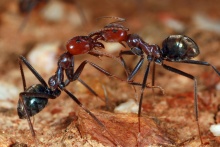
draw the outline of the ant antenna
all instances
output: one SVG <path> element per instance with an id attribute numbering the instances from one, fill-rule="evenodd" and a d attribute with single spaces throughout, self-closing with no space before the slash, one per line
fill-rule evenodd
<path id="1" fill-rule="evenodd" d="M 106 19 L 114 19 L 117 21 L 114 21 L 108 24 L 122 23 L 126 21 L 126 19 L 118 17 L 112 16 L 101 16 L 103 17 L 99 17 L 95 20 Z"/>

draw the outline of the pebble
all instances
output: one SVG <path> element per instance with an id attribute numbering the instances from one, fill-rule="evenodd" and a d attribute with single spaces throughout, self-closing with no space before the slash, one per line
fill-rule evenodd
<path id="1" fill-rule="evenodd" d="M 65 15 L 65 8 L 63 4 L 61 2 L 57 1 L 52 1 L 48 3 L 41 12 L 42 17 L 46 20 L 52 22 L 58 22 L 62 21 Z"/>
<path id="2" fill-rule="evenodd" d="M 214 20 L 207 16 L 203 14 L 197 14 L 193 16 L 193 20 L 194 22 L 198 27 L 198 28 L 209 31 L 212 31 L 219 34 L 220 32 L 220 20 Z"/>
<path id="3" fill-rule="evenodd" d="M 36 45 L 28 55 L 28 60 L 33 67 L 42 70 L 40 71 L 46 73 L 51 74 L 57 66 L 57 60 L 56 58 L 60 44 L 59 42 L 54 42 L 50 43 L 40 43 Z M 39 70 L 38 72 L 40 72 Z"/>
<path id="4" fill-rule="evenodd" d="M 138 109 L 139 107 L 137 103 L 132 99 L 130 99 L 126 102 L 121 104 L 114 109 L 114 112 L 119 113 L 138 113 Z"/>
<path id="5" fill-rule="evenodd" d="M 16 97 L 18 98 L 19 89 L 15 86 L 13 84 L 7 83 L 5 82 L 7 81 L 0 81 L 0 86 L 1 84 L 0 89 L 0 100 L 11 99 L 15 98 Z"/>
<path id="6" fill-rule="evenodd" d="M 215 124 L 210 126 L 210 130 L 213 134 L 215 136 L 220 136 L 220 124 Z"/>

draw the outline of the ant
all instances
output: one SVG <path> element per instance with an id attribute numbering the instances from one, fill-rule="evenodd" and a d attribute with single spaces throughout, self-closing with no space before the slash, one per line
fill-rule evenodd
<path id="1" fill-rule="evenodd" d="M 78 36 L 69 40 L 66 45 L 68 52 L 61 55 L 58 61 L 58 66 L 57 70 L 55 74 L 49 78 L 48 86 L 45 81 L 41 76 L 30 64 L 25 57 L 21 56 L 19 58 L 19 62 L 24 91 L 19 94 L 19 98 L 17 110 L 18 111 L 18 115 L 20 119 L 27 118 L 30 129 L 33 137 L 36 139 L 34 130 L 31 122 L 30 117 L 40 112 L 45 107 L 48 102 L 48 99 L 54 99 L 58 97 L 63 90 L 66 93 L 83 109 L 96 121 L 103 130 L 107 132 L 111 135 L 107 130 L 104 124 L 100 121 L 99 121 L 97 117 L 84 106 L 82 104 L 74 95 L 65 88 L 68 84 L 72 81 L 78 80 L 80 82 L 92 92 L 95 96 L 99 96 L 85 83 L 79 77 L 86 63 L 88 63 L 95 68 L 107 75 L 114 77 L 114 76 L 110 74 L 95 64 L 88 61 L 84 61 L 77 69 L 74 73 L 74 60 L 73 55 L 81 54 L 86 53 L 90 50 L 95 47 L 103 47 L 102 43 L 92 43 L 90 38 L 86 36 Z M 37 84 L 33 85 L 26 89 L 26 83 L 22 63 L 24 63 L 40 82 L 42 84 Z M 64 83 L 64 70 L 68 79 Z M 117 141 L 113 140 L 117 143 L 118 145 Z"/>
<path id="2" fill-rule="evenodd" d="M 189 37 L 182 35 L 171 35 L 164 40 L 162 44 L 162 48 L 155 44 L 149 44 L 142 39 L 139 35 L 135 34 L 128 34 L 129 29 L 118 23 L 120 23 L 126 20 L 122 18 L 112 17 L 120 20 L 118 21 L 107 24 L 104 28 L 98 31 L 91 34 L 90 35 L 94 37 L 95 40 L 99 41 L 99 40 L 107 42 L 118 42 L 124 46 L 123 42 L 125 42 L 130 49 L 131 50 L 122 51 L 119 53 L 119 57 L 124 67 L 128 74 L 127 81 L 128 83 L 132 83 L 132 80 L 143 64 L 145 58 L 147 59 L 148 63 L 143 79 L 139 103 L 138 117 L 139 121 L 139 133 L 140 131 L 140 125 L 141 109 L 143 97 L 144 87 L 145 89 L 151 63 L 161 65 L 165 69 L 169 71 L 173 72 L 188 78 L 194 81 L 194 106 L 195 118 L 197 123 L 200 140 L 203 145 L 199 124 L 198 115 L 198 107 L 197 86 L 197 82 L 196 78 L 192 75 L 180 70 L 170 66 L 164 64 L 164 61 L 181 63 L 201 65 L 207 66 L 211 66 L 220 77 L 220 72 L 214 66 L 207 62 L 203 61 L 191 60 L 193 58 L 199 55 L 200 51 L 198 45 Z M 122 56 L 123 55 L 130 55 L 139 56 L 140 60 L 131 72 L 129 70 Z M 154 79 L 155 67 L 153 67 L 153 71 L 152 86 L 154 85 Z M 113 18 L 111 17 L 104 17 L 107 18 Z"/>
<path id="3" fill-rule="evenodd" d="M 50 82 L 55 82 L 57 78 L 54 74 L 49 80 L 49 87 L 43 78 L 41 76 L 31 65 L 26 59 L 25 57 L 21 56 L 19 58 L 19 62 L 21 73 L 24 91 L 19 94 L 19 98 L 17 110 L 19 118 L 22 119 L 26 118 L 28 122 L 32 135 L 33 136 L 35 140 L 35 144 L 37 145 L 36 135 L 31 122 L 30 117 L 33 116 L 38 113 L 45 108 L 48 102 L 48 99 L 54 99 L 58 97 L 61 93 L 61 91 L 63 91 L 84 110 L 95 120 L 102 129 L 108 133 L 113 138 L 114 144 L 118 145 L 118 143 L 107 129 L 103 123 L 90 111 L 70 92 L 62 84 L 58 85 L 56 83 L 52 83 Z M 39 80 L 40 84 L 36 84 L 26 88 L 26 84 L 22 63 L 24 63 L 27 67 L 35 76 L 38 80 Z M 57 86 L 57 87 L 50 86 L 53 85 L 53 84 Z"/>
<path id="4" fill-rule="evenodd" d="M 83 84 L 87 88 L 96 96 L 99 95 L 94 91 L 83 81 L 79 77 L 84 68 L 86 64 L 90 64 L 93 67 L 107 76 L 116 78 L 122 81 L 123 80 L 114 75 L 111 74 L 103 69 L 97 65 L 87 60 L 83 61 L 76 70 L 74 73 L 74 55 L 86 54 L 90 54 L 97 57 L 101 56 L 105 56 L 114 58 L 114 57 L 105 53 L 101 54 L 101 52 L 96 52 L 93 48 L 104 48 L 103 44 L 94 40 L 89 36 L 76 36 L 69 40 L 66 45 L 67 52 L 63 53 L 59 58 L 57 64 L 57 69 L 54 75 L 50 77 L 48 81 L 48 85 L 38 72 L 36 71 L 26 59 L 25 57 L 21 56 L 19 58 L 19 62 L 24 91 L 19 94 L 19 98 L 17 110 L 18 112 L 19 118 L 24 119 L 22 118 L 27 118 L 28 123 L 33 137 L 36 141 L 36 136 L 31 122 L 30 117 L 38 113 L 45 108 L 47 103 L 48 103 L 48 99 L 54 99 L 58 97 L 63 90 L 68 95 L 97 122 L 102 129 L 107 132 L 112 136 L 110 132 L 107 131 L 107 129 L 102 122 L 98 120 L 98 118 L 83 105 L 73 94 L 66 89 L 70 82 L 77 80 Z M 26 83 L 22 63 L 24 63 L 27 67 L 35 76 L 41 84 L 37 84 L 33 85 L 26 89 Z M 161 88 L 156 86 L 148 86 L 146 87 L 153 88 Z M 67 78 L 68 79 L 64 80 L 64 72 Z M 114 139 L 113 141 L 117 144 L 119 143 Z M 137 85 L 142 85 L 139 83 L 134 83 Z"/>

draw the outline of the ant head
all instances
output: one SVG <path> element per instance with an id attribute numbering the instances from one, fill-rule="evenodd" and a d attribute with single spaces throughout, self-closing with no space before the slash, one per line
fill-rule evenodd
<path id="1" fill-rule="evenodd" d="M 115 27 L 115 24 L 113 27 L 112 24 L 111 24 L 107 26 L 105 26 L 105 27 L 102 31 L 102 36 L 104 41 L 109 42 L 118 42 L 127 41 L 127 31 L 129 31 L 125 29 L 120 27 Z"/>
<path id="2" fill-rule="evenodd" d="M 71 39 L 66 43 L 66 47 L 69 53 L 73 55 L 84 54 L 89 52 L 92 48 L 93 42 L 91 38 L 87 36 L 77 36 L 75 37 L 74 37 Z"/>
<path id="3" fill-rule="evenodd" d="M 37 96 L 32 96 L 20 95 L 23 99 L 23 101 L 26 107 L 27 112 L 29 117 L 33 116 L 38 113 L 47 105 L 48 101 L 48 99 L 46 98 L 41 98 L 36 95 L 44 94 L 47 89 L 43 85 L 39 84 L 35 85 L 34 85 L 28 88 L 26 92 L 33 93 L 37 94 L 35 95 Z M 19 98 L 17 110 L 19 118 L 21 118 L 22 119 L 27 117 L 24 109 L 25 109 L 23 104 Z"/>

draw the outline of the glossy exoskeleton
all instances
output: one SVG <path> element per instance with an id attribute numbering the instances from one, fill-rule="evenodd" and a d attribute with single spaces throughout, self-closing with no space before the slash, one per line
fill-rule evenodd
<path id="1" fill-rule="evenodd" d="M 109 42 L 118 42 L 124 46 L 124 41 L 131 50 L 121 51 L 119 55 L 122 63 L 128 74 L 127 79 L 128 83 L 132 83 L 132 80 L 143 64 L 145 58 L 147 59 L 148 63 L 143 79 L 139 104 L 139 109 L 138 113 L 139 121 L 139 133 L 140 131 L 140 123 L 141 109 L 143 97 L 143 92 L 146 85 L 148 75 L 150 68 L 151 63 L 162 65 L 163 68 L 170 71 L 186 77 L 194 81 L 194 105 L 195 117 L 197 122 L 200 139 L 202 144 L 203 144 L 201 137 L 199 124 L 198 119 L 198 109 L 197 86 L 197 82 L 196 78 L 192 75 L 170 66 L 164 64 L 164 61 L 181 63 L 194 64 L 200 65 L 211 66 L 220 77 L 220 72 L 212 65 L 204 61 L 190 60 L 194 57 L 198 56 L 200 52 L 199 48 L 195 42 L 190 38 L 186 36 L 182 35 L 172 35 L 165 39 L 162 44 L 162 48 L 155 44 L 149 44 L 142 39 L 139 35 L 135 34 L 129 34 L 128 29 L 124 27 L 120 24 L 114 22 L 107 25 L 102 29 L 89 35 L 95 40 L 100 41 L 98 40 Z M 140 60 L 131 72 L 129 70 L 122 56 L 125 55 L 133 55 L 140 56 Z M 155 68 L 154 66 L 153 71 L 152 85 L 154 85 L 154 78 Z"/>
<path id="2" fill-rule="evenodd" d="M 96 96 L 99 95 L 94 91 L 83 81 L 79 77 L 84 68 L 87 63 L 93 67 L 107 76 L 116 78 L 120 80 L 121 79 L 111 74 L 103 69 L 97 65 L 87 60 L 83 61 L 74 72 L 74 56 L 82 54 L 90 54 L 94 56 L 104 56 L 113 57 L 106 54 L 101 54 L 101 52 L 96 52 L 93 48 L 104 48 L 104 45 L 102 43 L 94 41 L 91 37 L 87 36 L 76 36 L 69 40 L 66 45 L 67 52 L 63 53 L 59 58 L 57 64 L 57 69 L 54 75 L 50 77 L 48 81 L 48 85 L 35 69 L 31 66 L 29 62 L 22 56 L 19 57 L 19 61 L 22 78 L 23 83 L 24 91 L 19 94 L 19 100 L 17 110 L 20 118 L 27 118 L 32 135 L 35 137 L 35 133 L 31 122 L 30 117 L 38 113 L 45 107 L 48 102 L 48 99 L 54 99 L 58 97 L 63 90 L 83 109 L 101 126 L 103 130 L 108 132 L 112 136 L 110 132 L 107 131 L 103 123 L 96 118 L 93 113 L 92 113 L 84 106 L 81 103 L 76 97 L 65 88 L 70 82 L 77 80 L 81 83 L 87 88 Z M 23 70 L 22 63 L 24 63 L 28 68 L 35 76 L 39 80 L 40 84 L 33 85 L 26 89 L 26 83 Z M 114 143 L 118 144 L 116 140 L 112 137 Z M 64 74 L 65 74 L 68 79 L 64 80 Z M 156 86 L 151 88 L 161 88 Z M 138 86 L 142 84 L 136 83 Z"/>
<path id="3" fill-rule="evenodd" d="M 59 85 L 55 83 L 56 87 L 49 87 L 41 76 L 30 64 L 26 59 L 25 57 L 21 56 L 19 58 L 19 62 L 21 73 L 23 84 L 24 92 L 19 93 L 19 98 L 17 110 L 20 119 L 26 118 L 28 121 L 29 126 L 33 137 L 34 137 L 36 146 L 38 144 L 36 139 L 36 135 L 31 122 L 30 117 L 33 116 L 38 113 L 43 109 L 44 109 L 47 103 L 48 103 L 48 99 L 54 99 L 58 97 L 60 95 L 61 91 L 63 91 L 74 101 L 96 121 L 100 127 L 110 135 L 112 139 L 112 142 L 116 145 L 118 145 L 118 143 L 102 122 L 90 111 L 70 92 L 66 89 L 64 84 L 63 82 Z M 33 85 L 28 88 L 26 88 L 26 84 L 22 63 L 24 63 L 27 67 L 35 76 L 38 80 L 39 80 L 40 84 Z M 50 82 L 56 82 L 56 74 L 50 78 L 49 83 L 49 85 L 53 84 L 51 83 Z M 92 89 L 87 85 L 85 85 L 86 87 Z M 68 82 L 64 82 L 66 83 L 70 83 L 69 82 L 69 80 L 67 80 Z M 86 83 L 81 83 L 84 84 Z"/>
<path id="4" fill-rule="evenodd" d="M 38 113 L 47 105 L 48 101 L 48 99 L 42 98 L 42 94 L 50 96 L 51 98 L 55 98 L 60 95 L 60 91 L 58 89 L 56 96 L 50 94 L 52 94 L 52 93 L 50 89 L 41 84 L 35 84 L 37 85 L 33 85 L 20 94 L 23 99 L 24 99 L 24 103 L 27 109 L 28 115 L 29 117 L 33 116 Z M 18 106 L 17 110 L 19 118 L 22 119 L 26 118 L 26 113 L 25 115 L 23 104 L 22 104 L 19 99 Z M 29 97 L 30 93 L 37 94 L 34 96 L 30 96 Z"/>

